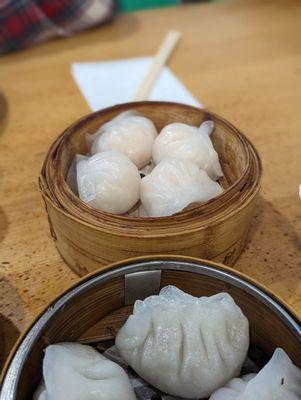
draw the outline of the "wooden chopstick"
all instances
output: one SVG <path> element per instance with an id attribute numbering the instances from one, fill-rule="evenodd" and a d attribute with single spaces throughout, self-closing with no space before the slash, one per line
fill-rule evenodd
<path id="1" fill-rule="evenodd" d="M 170 57 L 176 46 L 180 38 L 181 34 L 179 31 L 174 30 L 170 30 L 167 34 L 158 51 L 148 71 L 138 89 L 134 97 L 133 101 L 139 101 L 146 100 L 152 89 L 162 69 Z"/>

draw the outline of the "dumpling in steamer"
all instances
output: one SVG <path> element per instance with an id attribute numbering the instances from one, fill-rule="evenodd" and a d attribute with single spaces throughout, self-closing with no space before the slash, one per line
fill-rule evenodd
<path id="1" fill-rule="evenodd" d="M 137 400 L 127 375 L 120 366 L 104 357 L 91 347 L 77 343 L 61 343 L 46 347 L 45 356 L 43 362 L 43 375 L 44 381 L 38 389 L 33 400 L 109 400 Z"/>
<path id="2" fill-rule="evenodd" d="M 250 374 L 243 377 L 230 380 L 224 387 L 216 391 L 210 398 L 210 400 L 285 400 L 301 400 L 301 370 L 294 365 L 288 356 L 281 348 L 276 349 L 272 358 L 258 374 Z"/>
<path id="3" fill-rule="evenodd" d="M 47 396 L 45 384 L 43 381 L 38 387 L 35 392 L 33 398 L 33 400 L 47 400 Z"/>
<path id="4" fill-rule="evenodd" d="M 118 214 L 122 214 L 130 210 L 136 204 L 139 199 L 139 194 L 140 176 L 137 167 L 122 153 L 115 151 L 105 151 L 107 152 L 98 153 L 87 159 L 79 159 L 77 163 L 77 183 L 79 196 L 84 202 L 97 209 L 108 212 Z"/>
<path id="5" fill-rule="evenodd" d="M 96 134 L 90 151 L 92 155 L 103 151 L 112 150 L 116 150 L 121 152 L 130 158 L 131 160 L 139 169 L 144 167 L 150 160 L 152 155 L 152 148 L 157 132 L 153 122 L 147 118 L 132 111 L 128 111 L 120 114 L 100 127 Z"/>
<path id="6" fill-rule="evenodd" d="M 149 217 L 155 217 L 168 216 L 180 211 L 190 204 L 196 202 L 205 202 L 217 196 L 222 193 L 222 189 L 220 185 L 209 178 L 206 172 L 201 170 L 194 164 L 188 161 L 172 158 L 166 158 L 155 167 L 150 174 L 142 178 L 140 186 L 140 195 L 141 201 Z"/>
<path id="7" fill-rule="evenodd" d="M 246 387 L 248 383 L 249 382 L 257 375 L 253 373 L 252 373 L 244 375 L 240 378 L 234 378 L 229 381 L 223 388 L 219 389 L 213 393 L 209 400 L 236 400 L 239 398 L 240 394 L 242 394 Z"/>
<path id="8" fill-rule="evenodd" d="M 116 339 L 116 345 L 123 359 L 143 378 L 155 387 L 168 394 L 180 397 L 192 399 L 206 398 L 232 378 L 239 375 L 240 370 L 246 356 L 249 344 L 249 325 L 247 319 L 229 294 L 222 293 L 209 297 L 197 298 L 185 293 L 173 286 L 167 286 L 161 290 L 160 295 L 148 297 L 143 301 L 135 301 L 133 313 L 118 333 Z"/>
<path id="9" fill-rule="evenodd" d="M 156 165 L 165 158 L 168 157 L 172 157 L 190 161 L 198 165 L 202 169 L 206 171 L 210 178 L 216 180 L 223 175 L 218 156 L 210 138 L 210 134 L 214 127 L 214 123 L 211 121 L 205 121 L 199 128 L 181 123 L 173 123 L 165 126 L 155 140 L 153 147 L 153 159 Z"/>

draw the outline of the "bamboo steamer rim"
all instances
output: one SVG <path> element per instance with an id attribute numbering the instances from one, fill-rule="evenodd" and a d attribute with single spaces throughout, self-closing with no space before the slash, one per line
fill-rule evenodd
<path id="1" fill-rule="evenodd" d="M 166 221 L 168 231 L 162 226 L 158 227 L 158 232 L 155 231 L 153 225 L 151 230 L 145 231 L 145 226 L 140 227 L 136 225 L 132 228 L 140 234 L 141 232 L 145 233 L 145 237 L 149 236 L 154 237 L 161 237 L 164 230 L 164 234 L 170 236 L 179 236 L 179 229 L 181 230 L 185 228 L 185 233 L 198 231 L 200 228 L 213 227 L 220 224 L 225 220 L 238 213 L 255 198 L 261 188 L 258 185 L 251 194 L 247 197 L 246 201 L 236 204 L 230 209 L 228 213 L 223 213 L 223 215 L 215 214 L 208 220 L 198 220 L 192 225 L 190 220 L 176 226 L 172 226 Z M 56 210 L 58 212 L 64 215 L 75 222 L 80 222 L 81 225 L 92 228 L 96 231 L 111 233 L 115 227 L 119 229 L 113 232 L 119 236 L 131 236 L 136 237 L 138 234 L 128 229 L 124 231 L 120 229 L 120 225 L 115 226 L 105 221 L 101 224 L 97 224 L 89 221 L 84 218 L 80 218 L 70 213 L 58 206 L 48 194 L 41 187 L 42 183 L 40 179 L 40 189 L 44 198 L 49 201 Z M 144 219 L 149 221 L 149 217 Z"/>
<path id="2" fill-rule="evenodd" d="M 247 275 L 223 264 L 199 258 L 188 256 L 174 255 L 158 254 L 158 255 L 134 257 L 112 263 L 107 266 L 92 272 L 79 279 L 77 282 L 71 285 L 59 295 L 54 298 L 27 326 L 16 342 L 7 359 L 0 375 L 0 387 L 2 387 L 6 375 L 17 351 L 19 347 L 28 334 L 40 318 L 62 298 L 74 289 L 95 278 L 99 275 L 103 275 L 118 268 L 138 264 L 142 262 L 155 261 L 189 262 L 209 267 L 225 273 L 236 278 L 240 279 L 245 283 L 249 284 L 266 295 L 291 316 L 292 319 L 301 326 L 301 322 L 298 316 L 291 306 L 277 295 L 273 291 L 263 284 Z"/>
<path id="3" fill-rule="evenodd" d="M 245 202 L 241 202 L 232 207 L 227 214 L 225 213 L 221 216 L 218 214 L 213 215 L 209 220 L 198 220 L 192 225 L 190 220 L 182 224 L 177 227 L 167 224 L 166 229 L 162 224 L 159 228 L 157 234 L 152 225 L 152 231 L 146 231 L 144 226 L 141 227 L 137 226 L 134 227 L 136 232 L 140 231 L 145 232 L 146 236 L 156 237 L 156 236 L 160 237 L 163 231 L 170 236 L 179 234 L 179 229 L 186 229 L 185 232 L 194 232 L 202 228 L 210 225 L 212 227 L 221 223 L 230 216 L 233 216 L 238 213 L 247 205 L 252 201 L 259 191 L 260 187 L 257 187 L 254 191 L 251 196 L 249 196 Z M 60 213 L 71 219 L 75 222 L 80 222 L 80 224 L 87 227 L 91 227 L 96 231 L 112 233 L 113 230 L 116 226 L 116 233 L 121 236 L 131 236 L 131 232 L 135 238 L 136 234 L 130 230 L 122 231 L 119 225 L 110 224 L 106 221 L 101 224 L 99 220 L 97 225 L 83 218 L 79 218 L 69 213 L 65 210 L 61 208 L 49 198 L 44 191 L 43 195 L 46 200 L 50 201 L 53 207 Z"/>
<path id="4" fill-rule="evenodd" d="M 177 234 L 178 229 L 186 229 L 186 232 L 193 232 L 205 227 L 218 225 L 228 218 L 238 213 L 250 203 L 258 193 L 260 187 L 258 186 L 246 199 L 244 198 L 239 202 L 229 208 L 227 213 L 213 213 L 210 219 L 203 218 L 195 220 L 193 225 L 191 220 L 184 221 L 174 220 L 178 225 L 176 226 L 166 222 L 166 226 L 160 225 L 157 229 L 157 235 L 160 236 L 163 232 L 169 235 Z M 97 224 L 93 221 L 88 220 L 72 214 L 63 209 L 53 202 L 51 198 L 44 192 L 43 193 L 44 198 L 52 203 L 52 205 L 59 213 L 63 214 L 74 221 L 86 226 L 91 227 L 95 230 L 105 231 L 111 234 L 115 227 L 116 229 L 116 233 L 121 236 L 129 236 L 132 232 L 134 237 L 136 236 L 134 231 L 132 230 L 145 232 L 147 237 L 149 235 L 154 237 L 156 236 L 154 225 L 151 232 L 145 231 L 145 226 L 136 225 L 130 230 L 128 226 L 123 226 L 117 223 L 115 225 L 107 221 L 103 221 L 97 220 Z M 125 227 L 124 231 L 120 229 Z M 195 213 L 195 210 L 191 211 Z"/>
<path id="5" fill-rule="evenodd" d="M 139 235 L 143 232 L 145 237 L 162 237 L 162 233 L 167 236 L 179 236 L 179 230 L 183 230 L 185 227 L 185 233 L 191 232 L 195 232 L 202 228 L 206 228 L 208 226 L 213 227 L 220 224 L 225 220 L 238 213 L 255 198 L 260 189 L 259 185 L 249 198 L 248 196 L 247 202 L 243 203 L 238 206 L 233 207 L 229 213 L 224 213 L 223 216 L 216 215 L 209 220 L 203 221 L 198 221 L 193 225 L 187 225 L 192 221 L 187 221 L 186 225 L 182 224 L 177 227 L 175 226 L 170 227 L 168 223 L 167 228 L 171 228 L 168 231 L 161 226 L 159 227 L 157 233 L 153 228 L 147 232 L 144 226 L 140 227 L 138 226 L 134 226 L 135 232 L 127 229 L 126 231 L 121 230 L 119 225 L 115 226 L 104 222 L 103 225 L 95 224 L 92 223 L 83 218 L 81 219 L 69 213 L 60 207 L 41 189 L 43 197 L 49 201 L 56 210 L 58 212 L 64 215 L 75 222 L 80 222 L 80 224 L 89 228 L 94 228 L 92 230 L 104 232 L 111 234 L 114 227 L 119 228 L 113 233 L 119 236 L 130 237 L 137 237 L 137 231 Z"/>
<path id="6" fill-rule="evenodd" d="M 40 189 L 45 200 L 51 203 L 55 210 L 71 219 L 88 227 L 110 233 L 114 231 L 121 236 L 136 236 L 133 230 L 146 237 L 152 237 L 161 236 L 163 231 L 167 235 L 173 236 L 178 234 L 179 229 L 186 229 L 186 232 L 193 232 L 201 228 L 218 224 L 227 218 L 234 215 L 251 202 L 257 194 L 260 187 L 262 168 L 260 159 L 256 150 L 246 137 L 236 128 L 223 118 L 207 110 L 171 102 L 134 102 L 107 108 L 83 117 L 74 123 L 61 134 L 51 146 L 45 159 L 39 179 Z M 185 107 L 202 113 L 206 116 L 215 118 L 233 132 L 245 146 L 247 157 L 247 166 L 241 177 L 236 181 L 219 196 L 207 202 L 167 217 L 147 218 L 132 217 L 112 214 L 96 210 L 82 202 L 71 190 L 68 186 L 61 170 L 57 171 L 58 165 L 53 170 L 57 172 L 61 179 L 56 176 L 51 176 L 52 162 L 59 162 L 56 158 L 63 145 L 63 138 L 71 135 L 74 128 L 96 118 L 100 115 L 106 115 L 108 110 L 121 112 L 125 109 L 129 109 L 146 106 L 170 106 Z M 240 184 L 242 179 L 244 179 L 241 190 L 235 192 L 236 187 Z M 235 204 L 230 203 L 236 195 Z M 248 180 L 253 184 L 248 188 Z M 228 195 L 228 202 L 223 202 Z M 147 230 L 151 225 L 151 231 Z M 213 207 L 218 205 L 217 209 Z"/>

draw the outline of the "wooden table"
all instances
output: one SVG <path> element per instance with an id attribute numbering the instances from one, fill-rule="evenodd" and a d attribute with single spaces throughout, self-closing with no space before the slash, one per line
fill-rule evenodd
<path id="1" fill-rule="evenodd" d="M 56 136 L 74 120 L 90 111 L 71 77 L 70 66 L 71 61 L 108 60 L 153 54 L 168 29 L 175 28 L 182 30 L 183 39 L 170 64 L 171 68 L 206 107 L 222 115 L 240 128 L 257 147 L 263 160 L 264 172 L 262 195 L 252 227 L 249 244 L 235 267 L 264 283 L 284 299 L 301 315 L 301 262 L 300 249 L 301 201 L 298 195 L 298 186 L 301 181 L 300 157 L 301 153 L 301 3 L 297 0 L 238 1 L 155 10 L 120 16 L 110 25 L 92 30 L 65 40 L 56 40 L 28 50 L 3 57 L 0 61 L 0 85 L 8 104 L 8 119 L 0 124 L 0 191 L 0 304 L 1 324 L 4 329 L 4 344 L 7 351 L 25 327 L 51 299 L 78 279 L 61 260 L 50 237 L 45 210 L 38 190 L 37 179 L 45 153 Z"/>

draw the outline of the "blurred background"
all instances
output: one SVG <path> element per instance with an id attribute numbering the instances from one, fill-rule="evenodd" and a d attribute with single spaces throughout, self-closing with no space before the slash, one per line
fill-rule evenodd
<path id="1" fill-rule="evenodd" d="M 0 53 L 4 53 L 18 50 L 36 43 L 44 41 L 55 36 L 69 36 L 74 33 L 112 20 L 116 14 L 135 11 L 145 9 L 181 6 L 182 4 L 187 3 L 206 2 L 203 0 L 3 0 L 0 4 Z"/>

